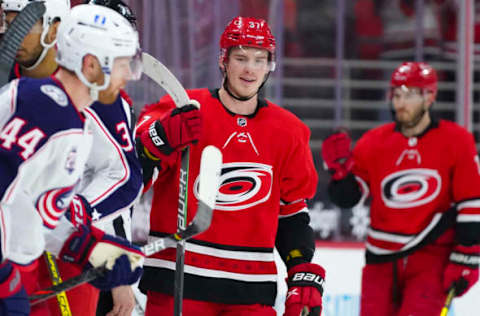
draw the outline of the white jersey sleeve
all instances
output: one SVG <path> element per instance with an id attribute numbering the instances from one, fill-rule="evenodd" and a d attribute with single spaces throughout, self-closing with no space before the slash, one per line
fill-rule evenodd
<path id="1" fill-rule="evenodd" d="M 6 123 L 10 118 L 15 111 L 16 105 L 16 96 L 17 90 L 18 80 L 14 80 L 0 88 L 0 131 Z"/>

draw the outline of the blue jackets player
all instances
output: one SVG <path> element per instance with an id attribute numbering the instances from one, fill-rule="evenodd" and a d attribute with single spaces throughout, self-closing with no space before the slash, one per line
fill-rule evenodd
<path id="1" fill-rule="evenodd" d="M 92 118 L 93 145 L 82 178 L 71 205 L 70 212 L 66 213 L 74 224 L 86 224 L 92 222 L 98 228 L 110 234 L 130 239 L 130 222 L 132 207 L 142 189 L 141 170 L 133 148 L 133 123 L 131 101 L 126 93 L 116 83 L 99 92 L 99 99 L 84 111 L 85 115 Z M 55 59 L 56 29 L 70 9 L 69 1 L 61 0 L 47 0 L 44 2 L 46 9 L 43 19 L 36 24 L 22 43 L 16 58 L 16 63 L 11 72 L 11 80 L 22 77 L 40 78 L 55 75 L 59 67 Z M 30 265 L 20 269 L 23 282 L 28 294 L 52 285 L 52 281 L 48 267 L 51 263 L 50 259 L 45 260 L 41 258 Z M 66 296 L 72 314 L 83 313 L 95 314 L 99 292 L 92 286 L 86 284 L 69 291 Z M 132 290 L 126 286 L 113 289 L 113 301 L 115 308 L 134 308 L 135 302 Z M 135 17 L 130 9 L 121 1 L 94 0 L 85 2 L 107 6 L 120 13 L 135 26 Z M 7 15 L 7 23 L 11 23 L 18 13 L 28 4 L 29 0 L 3 0 L 2 5 Z M 54 298 L 36 306 L 31 310 L 32 315 L 43 315 L 50 312 L 51 316 L 61 314 L 59 302 Z M 64 280 L 79 274 L 78 268 L 73 265 L 57 261 L 59 275 Z M 110 312 L 109 304 L 102 304 Z M 106 301 L 111 302 L 112 298 L 106 297 Z M 101 297 L 109 295 L 106 291 Z"/>
<path id="2" fill-rule="evenodd" d="M 31 79 L 14 80 L 0 91 L 0 169 L 2 173 L 0 197 L 0 233 L 1 249 L 0 286 L 0 309 L 2 313 L 16 312 L 27 315 L 29 310 L 24 291 L 15 268 L 9 263 L 27 264 L 36 258 L 46 249 L 66 261 L 73 262 L 84 268 L 106 264 L 109 273 L 93 282 L 98 287 L 104 289 L 135 282 L 140 275 L 143 256 L 139 250 L 124 240 L 107 235 L 98 229 L 80 225 L 76 229 L 63 215 L 70 203 L 87 160 L 91 143 L 91 119 L 81 113 L 99 92 L 116 81 L 125 81 L 132 78 L 132 70 L 129 64 L 138 46 L 138 35 L 121 15 L 105 7 L 80 5 L 74 8 L 69 19 L 60 26 L 58 33 L 58 62 L 61 67 L 54 77 L 39 80 Z M 41 116 L 38 110 L 41 103 Z M 94 43 L 102 43 L 100 47 Z"/>

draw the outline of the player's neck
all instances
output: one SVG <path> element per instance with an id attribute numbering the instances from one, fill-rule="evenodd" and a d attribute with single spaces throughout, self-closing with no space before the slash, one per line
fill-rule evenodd
<path id="1" fill-rule="evenodd" d="M 61 67 L 55 76 L 62 84 L 66 92 L 71 99 L 77 111 L 81 112 L 86 107 L 90 105 L 93 101 L 90 95 L 88 87 L 83 84 L 80 80 L 75 74 L 62 68 Z"/>
<path id="2" fill-rule="evenodd" d="M 46 56 L 38 66 L 33 69 L 28 69 L 22 66 L 20 68 L 21 75 L 25 77 L 36 78 L 43 78 L 48 77 L 54 73 L 58 66 L 55 60 L 56 53 L 55 48 L 51 47 L 47 52 Z"/>
<path id="3" fill-rule="evenodd" d="M 410 137 L 422 134 L 430 124 L 431 123 L 431 119 L 428 111 L 426 111 L 423 116 L 418 123 L 413 126 L 410 127 L 402 125 L 401 128 L 401 133 L 406 137 Z"/>
<path id="4" fill-rule="evenodd" d="M 243 115 L 249 115 L 255 113 L 256 108 L 258 103 L 258 100 L 256 96 L 253 97 L 248 100 L 244 101 L 237 100 L 232 97 L 227 93 L 223 87 L 219 91 L 219 96 L 220 100 L 225 107 L 230 111 L 236 114 Z"/>

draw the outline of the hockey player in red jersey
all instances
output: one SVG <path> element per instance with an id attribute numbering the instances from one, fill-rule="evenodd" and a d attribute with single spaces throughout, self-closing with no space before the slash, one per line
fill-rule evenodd
<path id="1" fill-rule="evenodd" d="M 448 291 L 454 287 L 456 296 L 462 296 L 479 278 L 480 242 L 480 166 L 472 134 L 453 122 L 435 119 L 429 114 L 437 93 L 437 78 L 435 70 L 426 63 L 404 62 L 392 73 L 390 96 L 395 122 L 383 125 L 364 134 L 351 152 L 350 148 L 351 140 L 346 132 L 340 131 L 327 138 L 322 147 L 323 160 L 333 176 L 328 189 L 331 200 L 342 207 L 353 207 L 365 193 L 371 195 L 370 222 L 366 245 L 366 265 L 363 270 L 362 283 L 361 316 L 422 316 L 439 315 Z"/>
<path id="2" fill-rule="evenodd" d="M 314 240 L 305 200 L 314 196 L 317 178 L 309 146 L 310 130 L 294 115 L 258 95 L 270 72 L 274 70 L 275 54 L 275 40 L 266 22 L 261 19 L 238 17 L 230 21 L 221 37 L 219 66 L 223 74 L 223 86 L 219 89 L 199 89 L 187 91 L 189 97 L 202 104 L 199 110 L 191 104 L 177 109 L 168 95 L 155 104 L 145 107 L 137 125 L 137 136 L 142 141 L 138 149 L 147 167 L 156 161 L 158 174 L 153 185 L 154 194 L 150 222 L 150 236 L 161 236 L 175 232 L 178 206 L 179 154 L 175 149 L 191 144 L 188 184 L 188 222 L 192 217 L 197 203 L 199 160 L 202 149 L 208 145 L 216 145 L 223 153 L 222 181 L 210 229 L 186 243 L 183 315 L 276 315 L 273 306 L 275 301 L 277 274 L 273 252 L 275 245 L 288 269 L 288 295 L 285 315 L 298 316 L 304 308 L 312 315 L 320 315 L 325 272 L 322 267 L 310 262 L 314 252 Z M 139 286 L 147 295 L 146 315 L 167 315 L 173 313 L 173 279 L 175 263 L 175 248 L 146 259 L 145 272 Z"/>

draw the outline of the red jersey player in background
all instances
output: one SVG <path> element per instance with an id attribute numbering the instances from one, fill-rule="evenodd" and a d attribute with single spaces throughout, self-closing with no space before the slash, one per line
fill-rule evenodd
<path id="1" fill-rule="evenodd" d="M 322 154 L 325 164 L 333 175 L 328 189 L 331 200 L 342 207 L 352 207 L 358 202 L 363 194 L 371 194 L 370 216 L 371 220 L 366 242 L 366 265 L 363 270 L 362 283 L 361 316 L 422 316 L 439 315 L 449 289 L 454 287 L 457 296 L 461 296 L 478 280 L 480 251 L 480 168 L 473 135 L 453 122 L 434 119 L 430 114 L 431 107 L 435 100 L 437 91 L 437 78 L 435 70 L 426 63 L 407 62 L 400 65 L 392 74 L 390 96 L 395 122 L 383 125 L 368 132 L 358 141 L 352 153 L 350 149 L 351 140 L 346 132 L 340 131 L 328 137 L 322 146 Z"/>
<path id="2" fill-rule="evenodd" d="M 273 307 L 276 295 L 277 272 L 274 260 L 275 245 L 288 269 L 288 292 L 285 315 L 298 315 L 304 309 L 310 310 L 310 315 L 319 315 L 322 307 L 322 296 L 325 273 L 322 267 L 310 262 L 315 250 L 313 232 L 309 225 L 309 216 L 305 200 L 314 196 L 317 182 L 317 176 L 309 146 L 310 131 L 296 116 L 257 95 L 274 67 L 275 55 L 275 40 L 266 22 L 260 19 L 237 17 L 230 22 L 221 36 L 219 66 L 223 74 L 223 86 L 219 89 L 199 89 L 187 91 L 190 97 L 201 104 L 200 111 L 191 104 L 177 109 L 169 96 L 144 109 L 137 125 L 137 135 L 140 139 L 139 154 L 146 163 L 150 157 L 157 162 L 158 176 L 153 185 L 154 194 L 150 222 L 150 236 L 162 236 L 176 231 L 178 200 L 179 152 L 173 150 L 191 143 L 188 205 L 190 210 L 195 209 L 200 155 L 203 148 L 211 144 L 221 149 L 223 156 L 222 181 L 211 226 L 208 230 L 187 243 L 185 259 L 185 287 L 183 306 L 184 315 L 276 315 Z M 173 312 L 173 293 L 175 258 L 175 249 L 169 249 L 147 259 L 140 287 L 147 295 L 146 315 L 167 315 Z M 188 222 L 195 215 L 189 210 Z M 154 141 L 157 135 L 163 142 Z"/>

